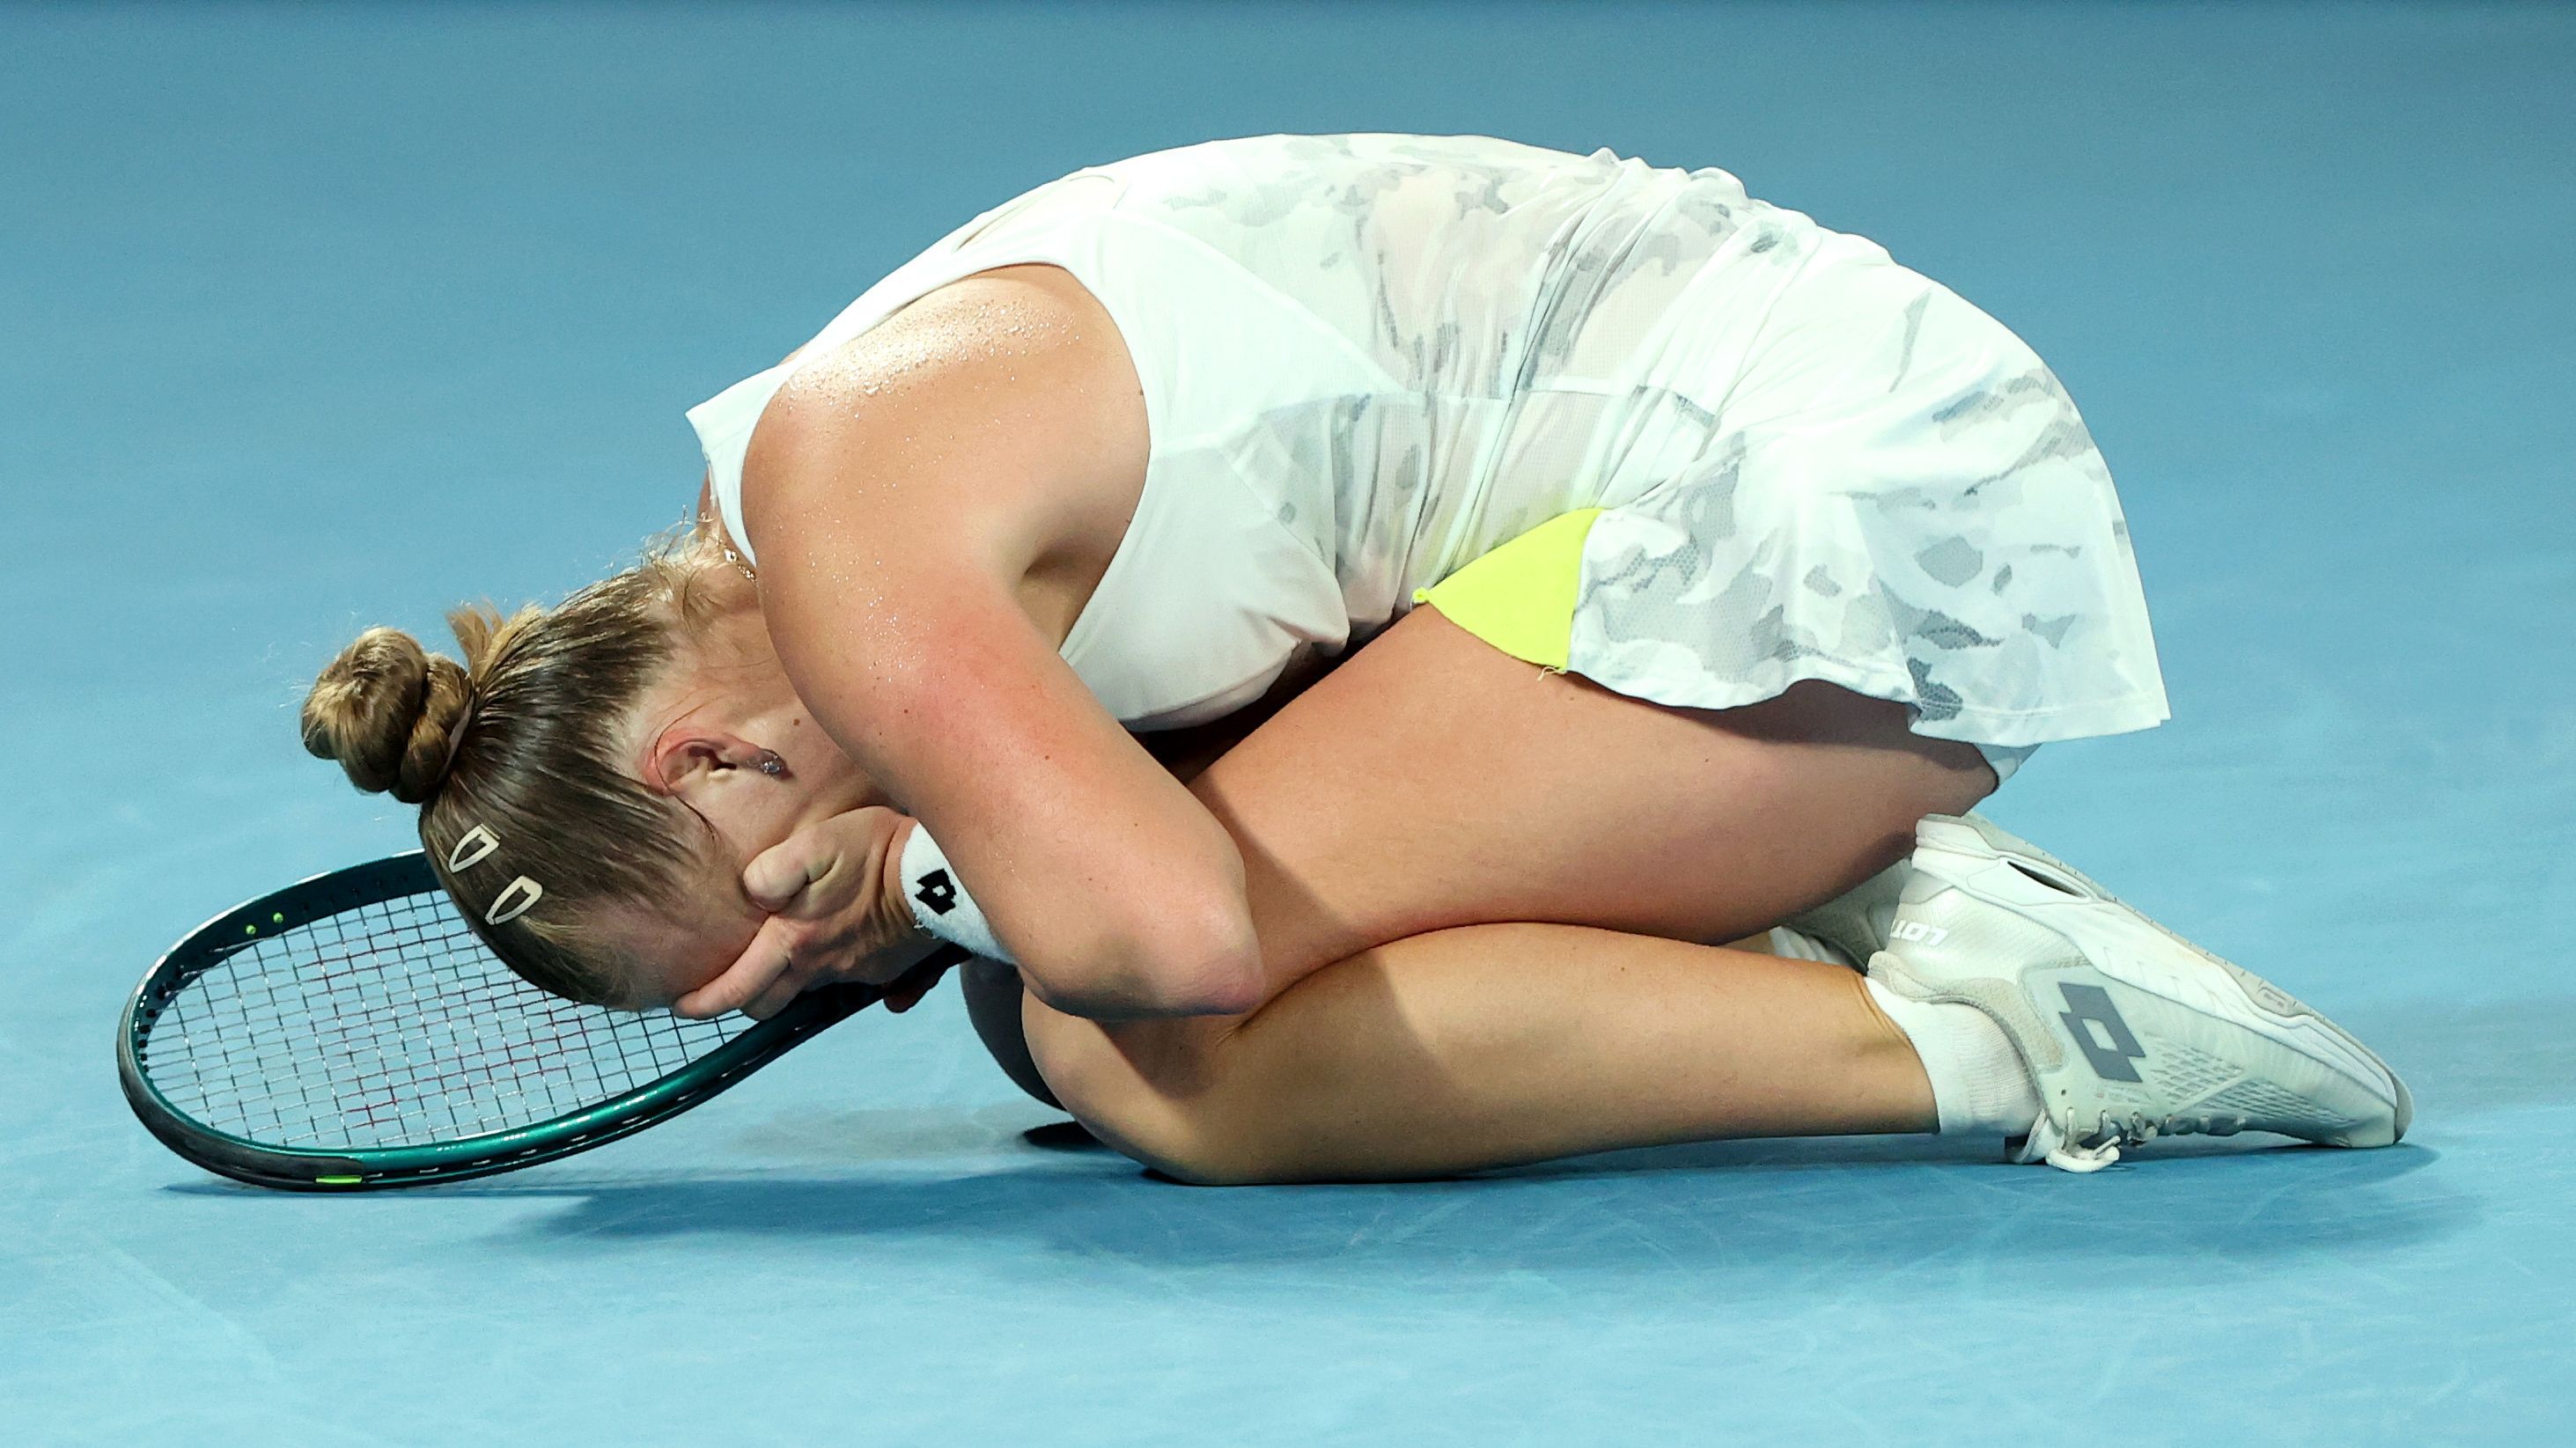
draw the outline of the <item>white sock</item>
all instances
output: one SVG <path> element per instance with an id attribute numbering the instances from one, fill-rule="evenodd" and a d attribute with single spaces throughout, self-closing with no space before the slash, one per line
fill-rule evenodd
<path id="1" fill-rule="evenodd" d="M 2039 1099 L 2027 1068 L 1999 1026 L 1977 1007 L 1957 1002 L 1923 1002 L 1897 995 L 1873 978 L 1864 982 L 1871 998 L 1914 1046 L 1934 1092 L 1940 1134 L 2015 1137 L 2027 1134 L 2040 1115 Z"/>

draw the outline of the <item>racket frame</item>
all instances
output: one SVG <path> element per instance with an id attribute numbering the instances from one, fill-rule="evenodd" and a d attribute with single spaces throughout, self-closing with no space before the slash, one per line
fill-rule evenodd
<path id="1" fill-rule="evenodd" d="M 209 1127 L 176 1106 L 152 1081 L 144 1065 L 152 1025 L 194 979 L 264 940 L 339 913 L 441 889 L 423 853 L 413 851 L 317 875 L 235 906 L 192 931 L 161 957 L 133 990 L 120 1021 L 116 1053 L 120 1084 L 129 1106 L 151 1134 L 180 1156 L 221 1176 L 267 1188 L 322 1192 L 366 1191 L 456 1181 L 515 1170 L 596 1148 L 699 1106 L 809 1038 L 881 998 L 879 987 L 851 982 L 815 989 L 694 1061 L 650 1082 L 570 1113 L 508 1130 L 403 1146 L 334 1150 L 263 1143 Z"/>

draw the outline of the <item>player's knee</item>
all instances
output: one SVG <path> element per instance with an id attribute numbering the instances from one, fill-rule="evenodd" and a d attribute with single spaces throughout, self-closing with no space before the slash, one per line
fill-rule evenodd
<path id="1" fill-rule="evenodd" d="M 1129 1158 L 1163 1175 L 1186 1184 L 1208 1186 L 1259 1184 L 1280 1179 L 1264 1156 L 1201 1103 L 1170 1098 L 1137 1081 L 1114 1083 L 1107 1089 L 1063 1091 L 1066 1107 L 1086 1128 Z"/>
<path id="2" fill-rule="evenodd" d="M 1157 1028 L 1178 1023 L 1135 1023 L 1115 1029 L 1040 1007 L 1027 1012 L 1027 1038 L 1035 1063 L 1064 1108 L 1099 1138 L 1133 1160 L 1175 1180 L 1198 1185 L 1237 1185 L 1277 1179 L 1263 1153 L 1227 1120 L 1226 1095 L 1216 1079 L 1208 1032 Z"/>

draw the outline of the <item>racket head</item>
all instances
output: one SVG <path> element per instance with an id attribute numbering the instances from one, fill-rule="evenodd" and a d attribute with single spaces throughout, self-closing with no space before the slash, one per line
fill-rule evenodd
<path id="1" fill-rule="evenodd" d="M 214 916 L 167 952 L 136 986 L 120 1022 L 116 1053 L 122 1091 L 143 1126 L 185 1160 L 239 1181 L 286 1190 L 361 1191 L 459 1180 L 531 1166 L 599 1146 L 699 1105 L 807 1038 L 880 998 L 877 987 L 845 983 L 809 992 L 767 1021 L 690 1022 L 563 1001 L 521 981 L 476 938 L 417 850 L 312 877 Z"/>

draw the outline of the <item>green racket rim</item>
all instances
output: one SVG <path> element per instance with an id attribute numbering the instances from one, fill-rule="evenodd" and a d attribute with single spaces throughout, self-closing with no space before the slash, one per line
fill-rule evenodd
<path id="1" fill-rule="evenodd" d="M 878 987 L 847 983 L 807 992 L 783 1011 L 665 1076 L 577 1111 L 509 1130 L 406 1146 L 335 1151 L 258 1142 L 206 1126 L 175 1105 L 151 1080 L 144 1064 L 152 1024 L 193 979 L 260 939 L 352 909 L 439 889 L 424 854 L 414 851 L 318 875 L 244 903 L 209 920 L 170 949 L 136 985 L 120 1023 L 116 1055 L 122 1092 L 144 1127 L 178 1155 L 215 1173 L 250 1184 L 287 1190 L 346 1192 L 428 1185 L 516 1170 L 598 1147 L 702 1104 L 796 1045 L 881 998 Z M 939 953 L 961 961 L 967 952 L 949 945 Z"/>

